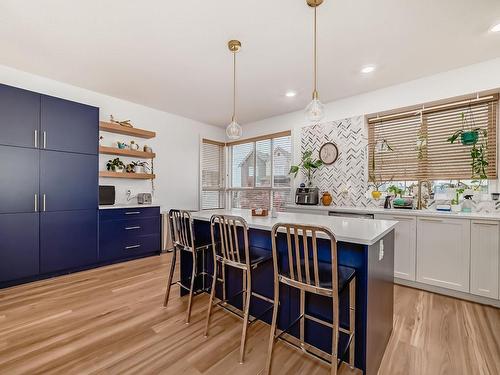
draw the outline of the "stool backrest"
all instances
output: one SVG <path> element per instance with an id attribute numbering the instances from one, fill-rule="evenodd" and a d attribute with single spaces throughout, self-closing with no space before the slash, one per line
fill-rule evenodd
<path id="1" fill-rule="evenodd" d="M 248 234 L 248 226 L 246 221 L 242 217 L 226 215 L 213 215 L 210 220 L 211 226 L 212 245 L 215 252 L 225 260 L 234 264 L 238 264 L 242 266 L 249 266 L 250 264 Z M 215 245 L 220 242 L 220 246 Z"/>
<path id="2" fill-rule="evenodd" d="M 193 221 L 190 212 L 185 210 L 171 209 L 169 212 L 169 218 L 170 228 L 172 240 L 174 247 L 178 247 L 182 250 L 194 251 L 194 236 Z"/>
<path id="3" fill-rule="evenodd" d="M 317 288 L 321 287 L 321 283 L 326 281 L 331 282 L 333 294 L 338 290 L 337 249 L 337 243 L 334 234 L 328 229 L 324 227 L 295 224 L 281 223 L 276 223 L 272 229 L 272 245 L 275 274 L 285 278 L 304 285 Z M 331 262 L 331 267 L 327 267 L 332 273 L 320 272 L 320 265 L 321 261 L 318 255 L 318 242 L 320 238 L 329 242 L 329 248 L 328 261 Z M 323 263 L 326 259 L 322 253 Z M 276 241 L 279 241 L 279 247 Z M 283 249 L 287 251 L 278 251 Z"/>

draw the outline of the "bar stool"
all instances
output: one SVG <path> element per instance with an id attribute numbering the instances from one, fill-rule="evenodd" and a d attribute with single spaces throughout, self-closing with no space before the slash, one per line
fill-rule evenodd
<path id="1" fill-rule="evenodd" d="M 274 343 L 277 338 L 281 339 L 300 349 L 304 352 L 326 362 L 331 365 L 331 374 L 336 375 L 340 364 L 338 348 L 339 334 L 344 334 L 347 339 L 346 347 L 340 358 L 344 356 L 349 348 L 349 364 L 354 367 L 355 313 L 355 299 L 356 279 L 355 270 L 349 267 L 339 266 L 337 262 L 337 243 L 334 235 L 328 228 L 284 223 L 278 223 L 272 227 L 272 245 L 274 268 L 274 304 L 266 368 L 266 373 L 270 373 Z M 279 304 L 279 291 L 281 283 L 299 290 L 300 295 L 300 315 L 285 329 L 276 335 Z M 305 319 L 321 324 L 332 329 L 332 353 L 327 353 L 305 342 Z M 306 292 L 332 298 L 332 323 L 311 315 L 306 312 Z M 348 287 L 349 289 L 349 328 L 345 329 L 339 326 L 339 295 Z M 318 237 L 330 241 L 330 259 L 332 264 L 318 261 Z M 283 235 L 279 242 L 284 241 L 286 232 L 286 252 L 279 252 L 277 241 L 278 232 Z M 299 322 L 299 339 L 288 334 L 289 330 Z"/>
<path id="2" fill-rule="evenodd" d="M 204 263 L 204 251 L 211 247 L 211 244 L 195 247 L 194 227 L 194 223 L 190 213 L 184 210 L 170 209 L 168 216 L 169 224 L 173 245 L 173 253 L 170 270 L 168 278 L 164 302 L 164 307 L 167 307 L 168 303 L 171 286 L 176 284 L 189 292 L 189 296 L 186 320 L 187 325 L 190 321 L 193 294 L 199 294 L 194 292 L 194 284 L 197 277 L 207 275 L 206 271 L 198 272 L 197 261 L 199 255 L 201 254 Z M 177 250 L 189 252 L 192 256 L 192 271 L 189 286 L 184 285 L 181 279 L 172 283 L 172 280 L 176 265 Z"/>
<path id="3" fill-rule="evenodd" d="M 210 221 L 214 267 L 209 304 L 204 335 L 207 337 L 215 294 L 217 282 L 222 282 L 222 299 L 216 305 L 221 307 L 243 319 L 243 326 L 241 339 L 239 360 L 242 364 L 244 360 L 247 330 L 248 326 L 254 322 L 260 317 L 272 309 L 272 300 L 252 291 L 252 271 L 272 259 L 271 252 L 258 248 L 249 246 L 248 233 L 248 227 L 246 221 L 242 218 L 237 216 L 221 215 L 213 215 Z M 229 297 L 226 294 L 226 266 L 242 270 L 243 278 L 243 286 L 242 290 Z M 251 297 L 256 297 L 269 303 L 271 306 L 263 312 L 258 317 L 254 317 L 250 320 L 249 313 L 250 309 Z M 243 315 L 240 314 L 236 308 L 232 308 L 226 303 L 243 293 Z M 217 273 L 220 269 L 221 277 Z"/>

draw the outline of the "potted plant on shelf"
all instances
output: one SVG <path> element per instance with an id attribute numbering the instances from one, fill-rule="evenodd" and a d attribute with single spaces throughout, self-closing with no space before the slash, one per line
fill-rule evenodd
<path id="1" fill-rule="evenodd" d="M 303 152 L 301 162 L 297 165 L 292 165 L 290 169 L 289 174 L 293 174 L 295 178 L 301 169 L 306 178 L 306 184 L 309 188 L 313 186 L 313 178 L 315 173 L 323 164 L 322 160 L 317 159 L 313 159 L 312 155 L 312 151 L 308 150 Z"/>
<path id="2" fill-rule="evenodd" d="M 114 158 L 116 159 L 110 159 L 107 163 L 107 170 L 120 173 L 124 171 L 125 167 L 125 164 L 118 158 Z"/>
<path id="3" fill-rule="evenodd" d="M 149 173 L 149 164 L 145 161 L 134 161 L 130 164 L 133 166 L 133 172 L 136 173 Z"/>

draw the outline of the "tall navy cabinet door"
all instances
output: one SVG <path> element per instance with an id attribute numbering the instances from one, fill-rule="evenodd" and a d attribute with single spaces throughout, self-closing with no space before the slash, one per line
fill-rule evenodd
<path id="1" fill-rule="evenodd" d="M 41 100 L 41 147 L 45 149 L 72 152 L 94 154 L 98 154 L 99 114 L 99 109 L 94 107 L 58 98 L 42 95 Z"/>
<path id="2" fill-rule="evenodd" d="M 19 214 L 0 214 L 0 282 L 11 281 L 37 275 L 39 272 L 39 213 L 21 213 Z"/>
<path id="3" fill-rule="evenodd" d="M 40 215 L 40 272 L 47 273 L 78 268 L 86 266 L 97 262 L 97 225 L 98 210 L 92 210 L 69 211 L 53 212 L 42 212 Z"/>
<path id="4" fill-rule="evenodd" d="M 39 164 L 39 150 L 35 149 L 6 146 L 0 146 L 0 213 L 35 212 L 38 204 Z M 0 236 L 0 242 L 2 241 Z"/>
<path id="5" fill-rule="evenodd" d="M 52 211 L 94 209 L 98 208 L 98 155 L 79 154 L 53 151 L 40 151 L 40 187 L 41 211 Z"/>
<path id="6" fill-rule="evenodd" d="M 36 148 L 39 140 L 40 114 L 40 94 L 0 84 L 0 144 Z"/>

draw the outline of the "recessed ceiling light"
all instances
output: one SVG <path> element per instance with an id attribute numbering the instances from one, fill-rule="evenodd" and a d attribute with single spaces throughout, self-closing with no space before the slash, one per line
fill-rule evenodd
<path id="1" fill-rule="evenodd" d="M 361 69 L 361 72 L 365 74 L 370 73 L 371 73 L 375 70 L 375 66 L 371 65 L 367 66 L 366 66 Z"/>
<path id="2" fill-rule="evenodd" d="M 294 97 L 298 94 L 294 91 L 287 91 L 285 95 L 287 97 Z"/>
<path id="3" fill-rule="evenodd" d="M 490 28 L 490 32 L 500 32 L 500 23 L 499 23 L 495 25 Z"/>

